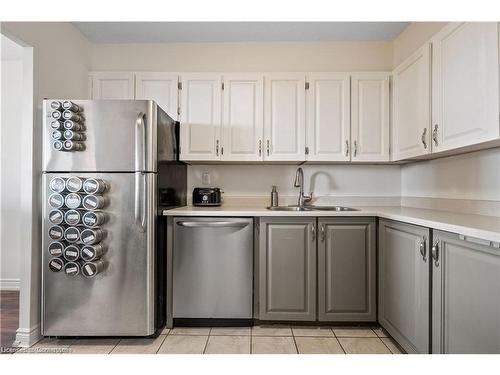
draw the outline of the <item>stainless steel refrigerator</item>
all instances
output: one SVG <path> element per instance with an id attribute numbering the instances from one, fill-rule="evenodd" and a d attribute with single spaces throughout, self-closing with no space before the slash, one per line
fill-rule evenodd
<path id="1" fill-rule="evenodd" d="M 165 323 L 165 241 L 161 219 L 158 214 L 162 209 L 186 205 L 186 166 L 178 161 L 178 125 L 152 100 L 65 100 L 56 99 L 43 101 L 43 153 L 42 194 L 43 198 L 42 289 L 42 335 L 48 336 L 151 336 Z"/>

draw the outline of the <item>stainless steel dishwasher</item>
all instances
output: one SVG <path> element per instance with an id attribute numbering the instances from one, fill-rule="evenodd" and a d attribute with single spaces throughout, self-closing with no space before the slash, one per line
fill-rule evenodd
<path id="1" fill-rule="evenodd" d="M 173 312 L 174 324 L 197 319 L 203 319 L 246 320 L 252 319 L 253 313 L 253 218 L 200 217 L 194 218 L 183 217 L 174 219 L 173 248 Z"/>

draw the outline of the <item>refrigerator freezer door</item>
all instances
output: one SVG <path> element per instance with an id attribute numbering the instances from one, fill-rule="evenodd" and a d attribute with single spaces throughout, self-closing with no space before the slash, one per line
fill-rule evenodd
<path id="1" fill-rule="evenodd" d="M 154 101 L 146 100 L 73 100 L 73 102 L 83 109 L 82 113 L 84 128 L 76 132 L 68 133 L 68 137 L 77 132 L 77 137 L 84 137 L 74 142 L 82 146 L 80 150 L 65 151 L 55 149 L 54 144 L 53 133 L 63 141 L 66 134 L 64 129 L 57 132 L 51 125 L 54 111 L 51 107 L 52 102 L 61 102 L 61 99 L 44 100 L 43 111 L 44 120 L 43 141 L 43 170 L 49 172 L 73 171 L 92 172 L 128 172 L 137 171 L 156 172 L 158 162 L 176 160 L 177 150 L 175 123 Z"/>
<path id="2" fill-rule="evenodd" d="M 43 173 L 43 202 L 42 325 L 42 334 L 46 336 L 143 336 L 152 335 L 155 331 L 155 236 L 156 174 L 130 173 Z M 108 218 L 100 227 L 105 233 L 101 243 L 106 250 L 102 258 L 106 268 L 93 277 L 85 277 L 82 271 L 77 276 L 68 276 L 64 271 L 56 272 L 61 263 L 68 263 L 63 257 L 54 257 L 49 252 L 49 246 L 53 241 L 49 235 L 49 229 L 52 224 L 49 220 L 50 206 L 47 201 L 51 193 L 49 183 L 56 176 L 64 177 L 77 176 L 83 178 L 91 177 L 103 180 L 108 187 L 103 196 L 108 201 L 100 211 Z M 75 262 L 83 269 L 81 259 Z M 50 269 L 49 264 L 53 259 L 60 259 L 52 264 Z M 76 243 L 77 247 L 81 248 L 82 244 Z M 77 208 L 83 213 L 83 208 Z"/>

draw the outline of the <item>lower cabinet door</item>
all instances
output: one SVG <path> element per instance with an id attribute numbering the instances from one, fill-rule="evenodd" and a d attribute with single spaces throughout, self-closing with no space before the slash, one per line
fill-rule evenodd
<path id="1" fill-rule="evenodd" d="M 381 220 L 379 224 L 379 257 L 378 261 L 379 279 L 379 304 L 378 317 L 379 322 L 402 347 L 409 353 L 429 353 L 430 334 L 429 329 L 430 316 L 429 311 L 430 295 L 429 284 L 430 278 L 429 229 L 413 225 L 396 222 Z"/>
<path id="2" fill-rule="evenodd" d="M 432 311 L 432 352 L 437 353 L 455 353 L 459 354 L 480 353 L 493 353 L 500 354 L 500 249 L 497 244 L 486 243 L 481 245 L 476 239 L 459 238 L 459 235 L 440 231 L 434 231 L 432 254 L 432 286 L 433 290 Z"/>
<path id="3" fill-rule="evenodd" d="M 376 240 L 375 219 L 365 218 L 318 218 L 318 313 L 320 321 L 376 321 Z"/>
<path id="4" fill-rule="evenodd" d="M 314 321 L 316 317 L 316 218 L 300 218 L 296 217 L 276 218 L 269 218 L 261 218 L 260 226 L 259 261 L 259 320 L 285 320 Z"/>

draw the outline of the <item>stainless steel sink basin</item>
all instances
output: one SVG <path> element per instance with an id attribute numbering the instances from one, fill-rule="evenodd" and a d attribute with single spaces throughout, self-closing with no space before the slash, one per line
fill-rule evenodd
<path id="1" fill-rule="evenodd" d="M 269 210 L 278 211 L 312 211 L 312 208 L 308 207 L 290 206 L 277 206 L 273 207 L 271 206 L 266 208 Z"/>
<path id="2" fill-rule="evenodd" d="M 336 211 L 340 211 L 338 212 L 345 211 L 358 211 L 358 209 L 348 207 L 340 206 L 316 206 L 312 205 L 307 207 L 310 208 L 314 210 Z"/>
<path id="3" fill-rule="evenodd" d="M 335 211 L 339 212 L 346 211 L 357 211 L 357 209 L 352 208 L 348 207 L 338 206 L 321 206 L 309 205 L 307 206 L 283 206 L 271 207 L 267 207 L 267 209 L 275 211 L 309 211 L 316 210 Z"/>

